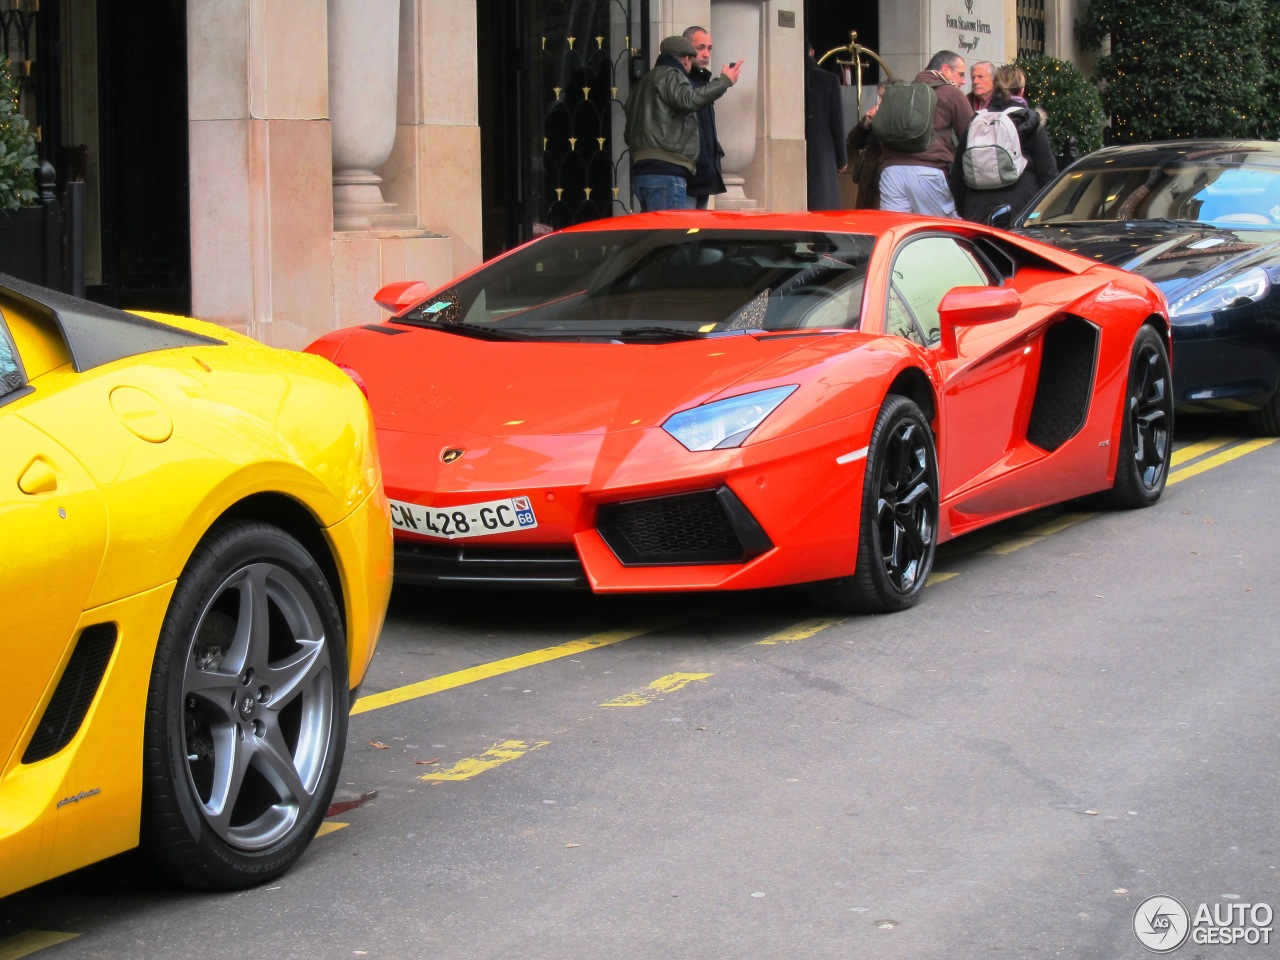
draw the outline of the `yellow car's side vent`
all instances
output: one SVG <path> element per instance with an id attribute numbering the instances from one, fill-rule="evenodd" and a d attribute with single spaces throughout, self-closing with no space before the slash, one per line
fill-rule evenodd
<path id="1" fill-rule="evenodd" d="M 82 631 L 57 687 L 22 758 L 24 764 L 34 763 L 54 755 L 67 746 L 77 733 L 102 680 L 116 644 L 117 630 L 115 623 L 91 625 Z"/>

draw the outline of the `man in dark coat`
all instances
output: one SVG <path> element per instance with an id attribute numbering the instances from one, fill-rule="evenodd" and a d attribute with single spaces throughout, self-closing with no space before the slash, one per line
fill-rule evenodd
<path id="1" fill-rule="evenodd" d="M 833 210 L 841 208 L 838 174 L 846 172 L 848 166 L 846 141 L 839 79 L 825 70 L 816 62 L 814 47 L 809 43 L 805 68 L 805 127 L 809 210 Z"/>
<path id="2" fill-rule="evenodd" d="M 690 209 L 707 209 L 711 196 L 726 193 L 720 162 L 725 153 L 718 140 L 714 104 L 708 103 L 697 111 L 699 130 L 699 152 L 694 172 L 689 178 L 686 191 Z M 695 92 L 714 78 L 710 70 L 713 47 L 712 37 L 704 27 L 694 25 L 686 29 L 682 35 L 693 44 L 697 54 L 689 76 Z"/>

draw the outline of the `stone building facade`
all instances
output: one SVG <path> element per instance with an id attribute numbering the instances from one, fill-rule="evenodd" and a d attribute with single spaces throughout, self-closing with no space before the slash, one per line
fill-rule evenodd
<path id="1" fill-rule="evenodd" d="M 88 288 L 123 307 L 169 304 L 277 346 L 299 348 L 330 329 L 382 318 L 371 296 L 383 283 L 410 278 L 438 284 L 531 237 L 574 222 L 629 212 L 631 201 L 621 110 L 631 83 L 653 62 L 660 39 L 695 23 L 710 27 L 717 47 L 713 66 L 745 59 L 742 81 L 716 104 L 729 192 L 714 201 L 717 209 L 799 209 L 804 205 L 803 62 L 806 31 L 821 26 L 814 46 L 839 45 L 855 30 L 896 76 L 911 77 L 937 48 L 956 49 L 971 60 L 1008 61 L 1030 45 L 1054 56 L 1078 61 L 1069 26 L 1083 0 L 264 0 L 133 0 L 124 7 L 101 0 L 17 0 L 55 13 L 62 60 L 43 88 L 61 85 L 58 140 L 73 145 L 88 183 Z M 118 87 L 130 80 L 122 57 L 94 44 L 94 37 L 138 35 L 154 48 L 172 22 L 185 30 L 185 60 L 176 51 L 163 118 L 185 109 L 186 144 L 167 131 L 154 144 L 116 124 L 156 78 L 139 71 L 137 94 L 109 117 L 87 76 Z M 147 299 L 145 284 L 111 277 L 138 267 L 131 247 L 146 242 L 190 271 L 168 269 L 171 297 Z M 130 189 L 129 171 L 149 162 L 171 177 L 140 186 L 112 208 L 112 192 Z M 857 110 L 858 90 L 845 88 L 847 117 Z"/>

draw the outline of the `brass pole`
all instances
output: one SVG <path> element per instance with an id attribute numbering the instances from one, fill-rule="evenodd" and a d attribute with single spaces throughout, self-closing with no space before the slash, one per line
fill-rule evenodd
<path id="1" fill-rule="evenodd" d="M 875 60 L 883 69 L 888 80 L 896 79 L 886 62 L 874 51 L 858 43 L 856 31 L 850 31 L 848 44 L 830 49 L 817 60 L 820 65 L 834 55 L 842 53 L 851 59 L 836 59 L 839 66 L 853 66 L 855 71 L 856 89 L 855 99 L 858 117 L 861 118 L 862 55 L 865 54 Z"/>

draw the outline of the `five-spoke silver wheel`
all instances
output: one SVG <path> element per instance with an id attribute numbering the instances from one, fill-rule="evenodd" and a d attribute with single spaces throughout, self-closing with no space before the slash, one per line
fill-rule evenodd
<path id="1" fill-rule="evenodd" d="M 167 873 L 191 884 L 228 889 L 264 881 L 286 870 L 312 839 L 332 795 L 344 745 L 348 710 L 347 675 L 341 619 L 326 578 L 313 557 L 296 539 L 274 526 L 242 520 L 214 528 L 199 545 L 179 580 L 157 648 L 148 703 L 144 763 L 143 851 Z"/>
<path id="2" fill-rule="evenodd" d="M 325 627 L 316 603 L 294 574 L 276 563 L 260 562 L 239 569 L 215 590 L 199 621 L 185 663 L 182 683 L 184 748 L 190 785 L 199 800 L 202 814 L 215 833 L 227 843 L 246 850 L 265 849 L 286 835 L 314 799 L 327 758 L 334 705 L 331 647 L 326 644 Z"/>

